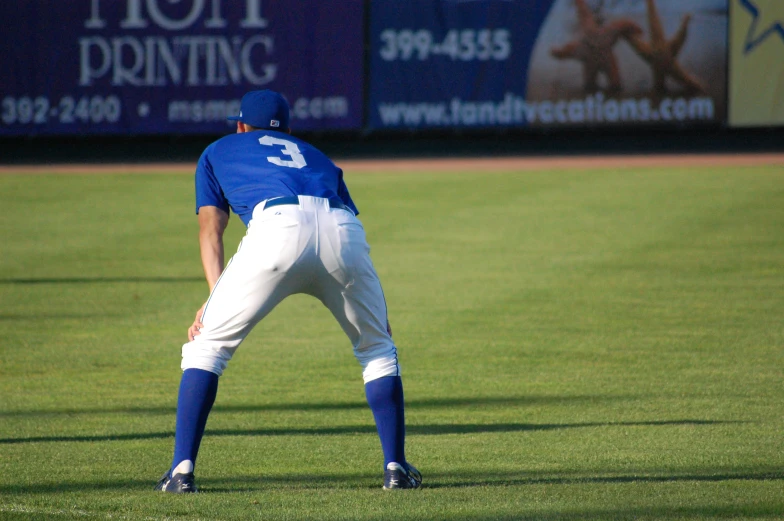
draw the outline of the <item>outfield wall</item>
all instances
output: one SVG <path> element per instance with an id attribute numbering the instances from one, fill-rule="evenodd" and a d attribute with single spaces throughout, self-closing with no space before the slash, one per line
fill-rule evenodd
<path id="1" fill-rule="evenodd" d="M 784 27 L 779 0 L 420 0 L 411 3 L 393 0 L 190 0 L 174 2 L 162 0 L 29 0 L 0 3 L 0 16 L 10 22 L 0 36 L 8 52 L 1 54 L 0 137 L 207 135 L 231 132 L 226 116 L 238 113 L 241 94 L 251 89 L 269 88 L 281 91 L 292 105 L 292 125 L 300 132 L 351 132 L 367 135 L 374 133 L 504 131 L 578 129 L 719 128 L 784 126 Z"/>

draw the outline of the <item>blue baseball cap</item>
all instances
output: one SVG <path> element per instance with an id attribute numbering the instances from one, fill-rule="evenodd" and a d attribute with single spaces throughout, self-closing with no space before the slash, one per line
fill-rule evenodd
<path id="1" fill-rule="evenodd" d="M 285 131 L 289 130 L 289 106 L 283 95 L 271 90 L 255 90 L 245 94 L 241 101 L 240 112 L 238 116 L 229 116 L 227 120 L 239 121 L 257 128 Z"/>

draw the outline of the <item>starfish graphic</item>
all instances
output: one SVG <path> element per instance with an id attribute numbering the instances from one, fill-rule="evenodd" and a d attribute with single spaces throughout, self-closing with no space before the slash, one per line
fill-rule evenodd
<path id="1" fill-rule="evenodd" d="M 739 3 L 754 17 L 747 34 L 744 47 L 744 51 L 747 55 L 776 31 L 784 42 L 784 3 L 780 0 L 739 0 Z"/>
<path id="2" fill-rule="evenodd" d="M 646 0 L 651 42 L 644 42 L 638 35 L 627 39 L 633 48 L 651 67 L 653 72 L 654 84 L 653 90 L 656 97 L 664 97 L 666 93 L 665 79 L 670 77 L 681 83 L 689 92 L 704 93 L 705 89 L 696 78 L 684 70 L 676 58 L 685 42 L 687 37 L 687 31 L 691 18 L 691 14 L 685 15 L 677 32 L 670 40 L 666 39 L 662 23 L 653 0 Z"/>
<path id="3" fill-rule="evenodd" d="M 550 54 L 557 59 L 574 59 L 582 62 L 584 76 L 585 92 L 592 93 L 599 91 L 598 79 L 599 73 L 605 73 L 608 83 L 607 91 L 612 95 L 621 92 L 621 85 L 618 65 L 612 49 L 620 37 L 629 38 L 642 32 L 641 28 L 630 19 L 619 19 L 607 24 L 602 24 L 591 11 L 584 0 L 574 0 L 577 9 L 580 32 L 576 39 L 560 47 L 554 47 L 550 49 Z"/>

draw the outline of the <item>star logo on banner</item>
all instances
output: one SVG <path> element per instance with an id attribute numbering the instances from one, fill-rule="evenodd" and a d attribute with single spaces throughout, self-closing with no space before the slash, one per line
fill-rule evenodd
<path id="1" fill-rule="evenodd" d="M 747 54 L 764 41 L 776 33 L 781 39 L 784 44 L 784 1 L 780 0 L 739 0 L 740 4 L 752 15 L 753 19 L 746 36 L 744 47 L 745 54 Z"/>

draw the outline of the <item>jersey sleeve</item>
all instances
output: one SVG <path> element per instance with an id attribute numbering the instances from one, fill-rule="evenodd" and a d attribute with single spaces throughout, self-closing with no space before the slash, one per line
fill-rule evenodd
<path id="1" fill-rule="evenodd" d="M 195 175 L 196 207 L 196 214 L 202 206 L 214 206 L 219 208 L 229 214 L 229 204 L 225 196 L 215 175 L 212 164 L 210 160 L 210 153 L 213 147 L 209 146 L 202 154 L 197 164 Z"/>
<path id="2" fill-rule="evenodd" d="M 338 168 L 338 195 L 345 205 L 346 204 L 349 208 L 351 208 L 355 215 L 359 215 L 359 211 L 352 200 L 347 187 L 343 179 L 343 173 L 342 169 Z"/>

